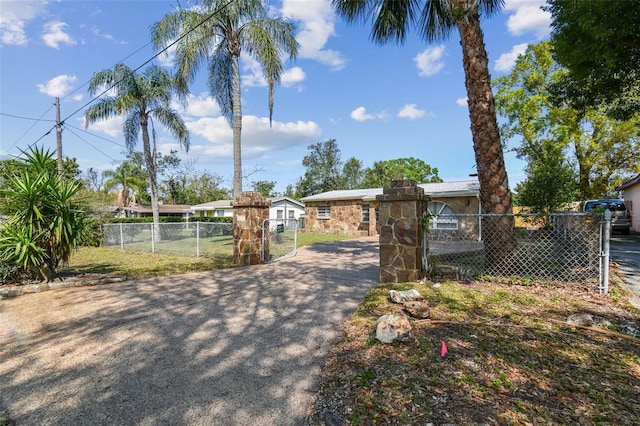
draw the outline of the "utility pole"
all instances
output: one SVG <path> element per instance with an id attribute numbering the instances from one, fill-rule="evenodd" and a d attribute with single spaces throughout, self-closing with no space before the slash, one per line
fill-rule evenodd
<path id="1" fill-rule="evenodd" d="M 59 97 L 55 97 L 56 119 L 56 125 L 57 147 L 57 167 L 58 175 L 62 177 L 63 171 L 62 146 L 62 129 L 60 119 L 60 104 Z"/>

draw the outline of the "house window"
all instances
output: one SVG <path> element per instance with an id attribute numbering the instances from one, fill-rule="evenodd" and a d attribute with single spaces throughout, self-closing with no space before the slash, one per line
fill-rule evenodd
<path id="1" fill-rule="evenodd" d="M 216 216 L 221 217 L 225 216 L 224 215 L 224 210 L 217 210 L 216 212 Z"/>
<path id="2" fill-rule="evenodd" d="M 362 204 L 362 222 L 367 223 L 370 221 L 370 215 L 369 204 Z"/>
<path id="3" fill-rule="evenodd" d="M 282 209 L 278 209 L 276 212 L 277 217 L 275 218 L 279 219 L 283 219 L 284 217 L 284 211 Z"/>
<path id="4" fill-rule="evenodd" d="M 289 210 L 288 213 L 288 218 L 290 219 L 294 219 L 295 217 L 295 211 L 293 210 Z"/>
<path id="5" fill-rule="evenodd" d="M 318 215 L 317 214 L 318 219 L 330 219 L 330 206 L 328 205 L 322 205 L 324 206 L 319 206 L 317 207 Z"/>
<path id="6" fill-rule="evenodd" d="M 428 203 L 428 209 L 432 216 L 430 222 L 430 229 L 453 230 L 458 230 L 458 218 L 454 216 L 455 214 L 451 207 L 444 203 L 436 201 Z"/>

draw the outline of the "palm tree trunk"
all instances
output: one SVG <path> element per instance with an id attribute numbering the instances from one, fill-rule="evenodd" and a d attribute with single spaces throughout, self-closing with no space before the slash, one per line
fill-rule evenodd
<path id="1" fill-rule="evenodd" d="M 233 145 L 233 153 L 234 169 L 232 194 L 234 199 L 240 197 L 242 193 L 242 173 L 241 150 L 242 109 L 241 104 L 240 76 L 239 65 L 239 55 L 232 54 L 232 105 Z"/>
<path id="2" fill-rule="evenodd" d="M 472 135 L 479 181 L 482 206 L 485 213 L 498 214 L 508 214 L 512 212 L 512 200 L 496 116 L 494 98 L 492 92 L 488 67 L 488 58 L 485 48 L 477 5 L 465 15 L 465 19 L 458 20 L 457 25 L 460 32 L 467 93 Z M 514 253 L 516 246 L 516 237 L 513 219 L 498 217 L 483 222 L 483 236 L 489 269 L 493 269 L 498 265 L 512 269 L 511 264 L 515 262 Z"/>
<path id="3" fill-rule="evenodd" d="M 159 205 L 157 183 L 157 172 L 151 151 L 149 134 L 148 129 L 148 122 L 146 116 L 141 116 L 140 123 L 142 134 L 144 155 L 147 168 L 151 195 L 151 203 L 153 219 L 154 242 L 160 242 L 159 212 Z"/>

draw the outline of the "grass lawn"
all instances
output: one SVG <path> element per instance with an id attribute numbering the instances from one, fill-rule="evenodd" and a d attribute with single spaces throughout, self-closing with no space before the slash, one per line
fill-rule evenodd
<path id="1" fill-rule="evenodd" d="M 634 425 L 640 420 L 640 339 L 622 334 L 624 324 L 633 324 L 640 329 L 640 312 L 629 305 L 618 286 L 613 286 L 611 294 L 604 296 L 583 288 L 502 285 L 491 283 L 466 284 L 450 281 L 434 287 L 431 283 L 419 284 L 380 285 L 369 293 L 352 319 L 343 324 L 343 337 L 335 344 L 322 372 L 321 384 L 313 409 L 314 425 L 324 425 L 323 416 L 328 410 L 349 425 Z M 430 305 L 431 317 L 423 320 L 411 319 L 412 333 L 408 341 L 383 344 L 374 338 L 377 318 L 382 315 L 403 312 L 402 306 L 388 301 L 388 290 L 416 288 Z M 567 324 L 567 317 L 576 313 L 588 313 L 605 318 L 612 323 L 607 327 L 580 327 Z M 443 341 L 449 352 L 441 357 Z"/>
<path id="2" fill-rule="evenodd" d="M 99 247 L 81 247 L 71 257 L 68 267 L 60 269 L 60 273 L 65 274 L 79 273 L 86 274 L 105 274 L 124 275 L 131 279 L 177 274 L 182 273 L 234 267 L 233 260 L 233 248 L 231 239 L 227 237 L 226 242 L 215 244 L 219 249 L 212 252 L 208 252 L 204 243 L 201 244 L 202 257 L 179 256 L 173 254 L 153 253 L 124 250 L 115 247 L 111 248 Z M 352 236 L 326 234 L 306 233 L 297 233 L 297 247 L 318 243 L 356 238 Z M 167 246 L 170 251 L 173 243 L 169 242 Z M 167 250 L 167 248 L 161 246 L 158 251 Z M 192 250 L 195 254 L 195 245 Z"/>

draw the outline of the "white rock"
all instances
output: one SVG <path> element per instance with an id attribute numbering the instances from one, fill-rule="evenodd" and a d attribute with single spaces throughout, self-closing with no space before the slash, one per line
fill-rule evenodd
<path id="1" fill-rule="evenodd" d="M 394 314 L 396 315 L 385 315 L 380 317 L 377 322 L 376 335 L 376 339 L 384 343 L 391 343 L 397 339 L 403 339 L 410 336 L 411 326 L 406 316 Z"/>
<path id="2" fill-rule="evenodd" d="M 408 301 L 419 300 L 422 298 L 419 292 L 413 288 L 409 290 L 402 291 L 390 290 L 389 292 L 389 296 L 392 301 L 396 303 L 403 303 Z"/>

